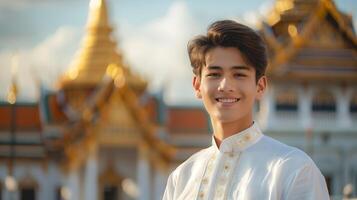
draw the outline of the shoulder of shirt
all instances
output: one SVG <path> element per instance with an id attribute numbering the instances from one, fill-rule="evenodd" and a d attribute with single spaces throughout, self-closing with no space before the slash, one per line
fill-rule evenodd
<path id="1" fill-rule="evenodd" d="M 179 176 L 180 172 L 193 167 L 193 165 L 197 163 L 197 162 L 203 158 L 205 158 L 205 156 L 209 154 L 213 147 L 211 145 L 210 147 L 203 149 L 197 152 L 192 155 L 186 160 L 177 167 L 171 174 L 172 178 L 176 179 L 177 176 Z"/>
<path id="2" fill-rule="evenodd" d="M 289 165 L 295 166 L 299 168 L 301 167 L 305 167 L 309 165 L 315 165 L 313 161 L 306 153 L 299 149 L 295 147 L 290 146 L 274 139 L 268 136 L 264 135 L 262 139 L 266 141 L 269 146 L 269 148 L 272 152 L 271 153 L 276 155 L 281 158 L 284 163 L 289 163 Z"/>

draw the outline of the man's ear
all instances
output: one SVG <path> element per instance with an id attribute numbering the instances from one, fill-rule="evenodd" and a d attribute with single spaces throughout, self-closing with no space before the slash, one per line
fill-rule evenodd
<path id="1" fill-rule="evenodd" d="M 266 89 L 267 89 L 267 78 L 264 74 L 262 77 L 260 77 L 257 83 L 257 94 L 256 98 L 257 100 L 261 100 L 261 98 L 262 98 L 264 94 Z"/>
<path id="2" fill-rule="evenodd" d="M 201 99 L 202 97 L 200 89 L 200 77 L 195 75 L 193 78 L 193 82 L 192 82 L 194 90 L 195 90 L 195 94 L 198 99 Z"/>

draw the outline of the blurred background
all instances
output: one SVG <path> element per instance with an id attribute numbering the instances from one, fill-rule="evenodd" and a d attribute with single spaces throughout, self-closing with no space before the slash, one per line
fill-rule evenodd
<path id="1" fill-rule="evenodd" d="M 263 100 L 255 104 L 255 119 L 265 134 L 290 145 L 300 148 L 311 156 L 325 177 L 332 200 L 357 197 L 357 36 L 357 2 L 353 0 L 227 0 L 218 2 L 211 0 L 180 1 L 174 0 L 136 1 L 128 0 L 32 0 L 0 0 L 0 199 L 48 200 L 52 199 L 95 200 L 133 199 L 152 200 L 161 199 L 168 175 L 181 163 L 195 152 L 210 145 L 212 131 L 209 117 L 200 101 L 194 98 L 192 86 L 192 74 L 186 50 L 187 43 L 193 36 L 204 33 L 209 24 L 220 19 L 233 19 L 248 25 L 257 30 L 267 42 L 269 53 L 269 64 L 267 74 L 269 78 L 269 88 Z"/>

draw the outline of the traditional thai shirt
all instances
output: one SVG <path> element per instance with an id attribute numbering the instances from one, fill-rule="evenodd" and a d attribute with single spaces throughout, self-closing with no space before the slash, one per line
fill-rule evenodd
<path id="1" fill-rule="evenodd" d="M 215 142 L 214 138 L 212 138 L 212 146 L 200 151 L 192 156 L 178 167 L 169 177 L 164 195 L 163 200 L 219 200 L 223 199 L 234 200 L 328 200 L 329 197 L 324 177 L 311 159 L 303 152 L 296 148 L 288 146 L 262 134 L 255 122 L 251 127 L 241 132 L 227 138 L 223 140 L 219 148 Z"/>

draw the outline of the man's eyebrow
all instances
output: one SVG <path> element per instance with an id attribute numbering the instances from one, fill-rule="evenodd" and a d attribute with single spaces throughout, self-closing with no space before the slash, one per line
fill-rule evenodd
<path id="1" fill-rule="evenodd" d="M 250 70 L 250 68 L 249 67 L 244 65 L 239 65 L 241 66 L 234 66 L 230 68 L 233 70 Z"/>
<path id="2" fill-rule="evenodd" d="M 208 66 L 207 69 L 210 70 L 222 70 L 222 67 L 218 66 Z"/>
<path id="3" fill-rule="evenodd" d="M 250 67 L 244 65 L 240 65 L 238 66 L 233 66 L 232 65 L 231 70 L 250 70 Z M 207 69 L 210 70 L 222 70 L 222 67 L 218 66 L 208 66 Z"/>

